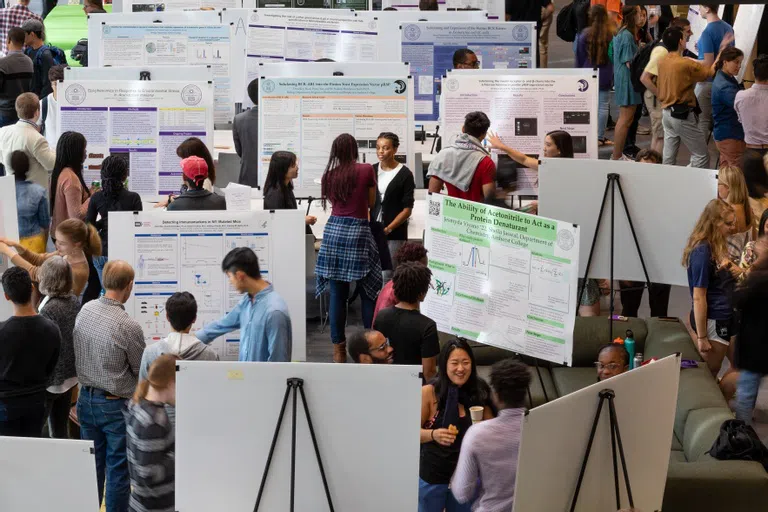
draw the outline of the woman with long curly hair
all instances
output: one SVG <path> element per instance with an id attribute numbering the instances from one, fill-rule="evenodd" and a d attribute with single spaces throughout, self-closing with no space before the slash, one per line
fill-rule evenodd
<path id="1" fill-rule="evenodd" d="M 632 61 L 638 50 L 636 39 L 639 28 L 637 22 L 640 15 L 639 6 L 625 6 L 622 12 L 623 18 L 622 25 L 612 42 L 612 50 L 614 73 L 614 85 L 616 102 L 620 109 L 619 118 L 615 126 L 614 147 L 611 159 L 616 160 L 621 158 L 630 127 L 633 122 L 636 108 L 642 103 L 642 97 L 635 90 L 632 84 L 630 66 Z"/>
<path id="2" fill-rule="evenodd" d="M 735 283 L 735 276 L 741 273 L 737 266 L 728 258 L 727 239 L 733 232 L 736 225 L 736 218 L 733 208 L 720 198 L 709 202 L 700 216 L 683 252 L 682 265 L 687 268 L 689 287 L 693 302 L 690 321 L 698 349 L 713 375 L 717 375 L 734 336 L 733 320 L 733 310 L 731 298 Z"/>
<path id="3" fill-rule="evenodd" d="M 318 296 L 330 288 L 330 323 L 331 339 L 334 345 L 334 362 L 346 363 L 346 341 L 345 330 L 350 284 L 355 281 L 360 292 L 362 320 L 365 328 L 371 328 L 376 298 L 382 287 L 381 263 L 378 250 L 369 225 L 370 212 L 375 204 L 377 190 L 374 170 L 371 165 L 358 163 L 358 143 L 351 134 L 341 134 L 333 142 L 328 162 L 321 181 L 322 203 L 325 209 L 329 200 L 333 210 L 326 225 L 316 267 L 317 285 L 316 292 Z"/>
<path id="4" fill-rule="evenodd" d="M 605 139 L 604 135 L 610 110 L 610 92 L 613 85 L 613 65 L 609 56 L 608 49 L 613 37 L 613 26 L 605 6 L 597 4 L 591 7 L 589 14 L 590 25 L 578 35 L 576 40 L 575 65 L 580 68 L 598 69 L 599 79 L 598 128 L 598 141 L 601 146 L 611 145 L 612 141 Z"/>

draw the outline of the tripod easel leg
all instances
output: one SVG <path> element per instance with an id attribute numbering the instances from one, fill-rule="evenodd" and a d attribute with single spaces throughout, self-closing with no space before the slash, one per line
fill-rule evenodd
<path id="1" fill-rule="evenodd" d="M 254 508 L 254 512 L 258 511 L 263 494 L 271 463 L 276 446 L 289 395 L 292 388 L 290 383 L 288 383 L 284 396 L 277 423 L 275 429 L 270 449 L 264 471 L 258 493 L 256 503 Z"/>
<path id="2" fill-rule="evenodd" d="M 330 512 L 334 512 L 334 508 L 330 492 L 319 449 L 306 398 L 302 383 L 298 388 L 300 392 L 305 412 L 312 441 L 318 464 L 323 484 L 329 507 Z"/>

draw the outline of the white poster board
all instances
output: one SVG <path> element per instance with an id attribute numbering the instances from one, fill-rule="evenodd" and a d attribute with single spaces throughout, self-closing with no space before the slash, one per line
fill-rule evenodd
<path id="1" fill-rule="evenodd" d="M 693 33 L 687 44 L 687 49 L 698 56 L 698 48 L 697 44 L 700 37 L 707 25 L 707 20 L 703 18 L 700 13 L 701 4 L 693 4 L 689 6 L 687 18 L 691 25 L 691 29 Z M 724 5 L 720 5 L 718 12 L 718 16 L 722 18 L 724 11 Z M 735 34 L 740 38 L 740 34 Z M 757 22 L 759 26 L 759 18 Z"/>
<path id="2" fill-rule="evenodd" d="M 635 507 L 639 511 L 661 511 L 668 469 L 680 374 L 680 357 L 672 355 L 656 362 L 603 381 L 532 409 L 525 417 L 517 469 L 514 512 L 569 510 L 599 401 L 599 391 L 610 388 L 615 394 L 614 401 Z M 576 512 L 616 512 L 608 407 L 607 401 L 603 407 L 576 507 Z M 623 507 L 629 508 L 621 464 L 619 461 L 619 482 Z"/>
<path id="3" fill-rule="evenodd" d="M 394 365 L 321 364 L 180 362 L 177 375 L 176 486 L 176 509 L 180 512 L 210 512 L 216 510 L 243 512 L 253 510 L 284 395 L 288 378 L 301 378 L 335 511 L 389 512 L 415 510 L 418 501 L 419 431 L 421 405 L 419 367 Z M 299 396 L 297 420 L 295 511 L 324 511 L 328 507 L 303 407 Z M 259 511 L 288 511 L 291 455 L 291 405 L 289 401 L 266 483 L 265 491 Z M 372 389 L 386 393 L 386 400 L 371 400 Z"/>
<path id="4" fill-rule="evenodd" d="M 467 113 L 474 111 L 486 112 L 491 121 L 491 129 L 499 135 L 506 145 L 536 158 L 542 153 L 546 134 L 555 130 L 562 130 L 571 134 L 576 159 L 598 159 L 597 132 L 599 87 L 596 72 L 583 69 L 537 69 L 533 70 L 451 70 L 445 80 L 441 106 L 444 146 L 453 142 L 460 133 Z M 498 168 L 517 168 L 517 185 L 515 193 L 521 195 L 538 195 L 538 172 L 521 167 L 503 152 L 495 152 Z"/>
<path id="5" fill-rule="evenodd" d="M 324 77 L 341 76 L 358 78 L 363 77 L 399 77 L 408 76 L 409 67 L 406 63 L 396 62 L 311 62 L 307 63 L 291 62 L 269 62 L 260 64 L 259 76 L 275 78 L 290 77 Z"/>
<path id="6" fill-rule="evenodd" d="M 413 150 L 414 140 L 412 120 L 412 81 L 405 76 L 398 78 L 365 78 L 343 77 L 308 78 L 267 78 L 260 80 L 259 95 L 259 182 L 263 184 L 272 154 L 279 150 L 293 151 L 298 156 L 301 166 L 295 187 L 302 191 L 319 191 L 321 178 L 327 163 L 332 142 L 339 134 L 350 133 L 358 140 L 359 162 L 374 163 L 378 161 L 376 155 L 376 140 L 379 134 L 386 131 L 398 134 L 400 141 L 399 154 L 405 155 L 408 167 L 413 168 Z"/>
<path id="7" fill-rule="evenodd" d="M 99 506 L 96 482 L 96 465 L 92 441 L 40 439 L 0 436 L 0 510 L 7 512 L 25 511 L 98 512 Z"/>
<path id="8" fill-rule="evenodd" d="M 440 331 L 560 364 L 570 365 L 572 360 L 574 320 L 577 308 L 577 276 L 580 239 L 578 227 L 573 224 L 432 193 L 428 196 L 424 243 L 429 252 L 429 266 L 433 274 L 433 284 L 422 306 L 422 312 L 436 322 Z"/>
<path id="9" fill-rule="evenodd" d="M 209 65 L 170 66 L 153 65 L 151 66 L 107 67 L 67 67 L 64 71 L 64 80 L 105 80 L 112 81 L 116 80 L 125 81 L 140 80 L 142 72 L 148 72 L 151 80 L 162 81 L 177 81 L 186 80 L 207 82 L 214 80 L 213 68 Z"/>
<path id="10" fill-rule="evenodd" d="M 735 46 L 744 52 L 745 56 L 738 76 L 738 80 L 742 79 L 745 71 L 753 58 L 752 54 L 757 35 L 765 9 L 765 3 L 749 5 L 745 4 L 739 5 L 733 27 L 736 36 Z"/>
<path id="11" fill-rule="evenodd" d="M 504 0 L 438 0 L 438 5 L 439 11 L 456 12 L 463 14 L 467 14 L 475 11 L 464 11 L 459 9 L 478 9 L 483 11 L 487 11 L 489 20 L 494 20 L 505 21 L 505 5 Z M 392 7 L 401 12 L 419 11 L 419 2 L 415 0 L 382 0 L 382 8 Z M 470 21 L 465 19 L 461 21 Z"/>
<path id="12" fill-rule="evenodd" d="M 13 175 L 7 175 L 0 178 L 0 237 L 16 240 L 20 239 L 19 238 L 17 208 L 15 189 L 15 179 Z M 6 300 L 0 289 L 0 321 L 3 321 L 13 314 L 12 304 Z M 4 255 L 0 254 L 0 275 L 11 265 L 10 262 Z"/>
<path id="13" fill-rule="evenodd" d="M 64 93 L 59 95 L 59 134 L 68 131 L 77 131 L 84 135 L 88 143 L 88 153 L 83 172 L 86 183 L 100 179 L 101 160 L 110 155 L 121 155 L 129 164 L 129 189 L 140 194 L 147 201 L 179 191 L 182 181 L 182 174 L 176 150 L 179 144 L 189 137 L 199 137 L 212 151 L 213 125 L 213 86 L 210 82 L 112 81 L 65 80 L 59 86 Z"/>
<path id="14" fill-rule="evenodd" d="M 476 54 L 482 68 L 492 69 L 505 68 L 534 68 L 536 62 L 537 40 L 535 23 L 522 22 L 498 23 L 491 22 L 475 23 L 413 22 L 402 25 L 401 35 L 402 47 L 402 61 L 408 62 L 417 88 L 415 95 L 415 121 L 437 121 L 439 117 L 439 104 L 443 77 L 447 71 L 454 68 L 453 61 L 454 53 L 461 49 L 470 49 Z"/>
<path id="15" fill-rule="evenodd" d="M 123 0 L 123 9 L 127 12 L 160 12 L 183 11 L 208 10 L 215 10 L 219 11 L 226 8 L 243 8 L 243 0 L 161 0 L 157 1 L 151 0 Z"/>
<path id="16" fill-rule="evenodd" d="M 198 306 L 198 314 L 193 332 L 222 317 L 236 306 L 242 297 L 230 284 L 220 267 L 225 255 L 234 247 L 250 247 L 258 255 L 261 273 L 288 305 L 292 322 L 293 361 L 306 360 L 306 345 L 304 251 L 295 249 L 304 246 L 304 213 L 298 210 L 272 211 L 242 211 L 174 211 L 116 212 L 110 215 L 109 246 L 111 259 L 121 259 L 132 265 L 136 272 L 133 294 L 125 306 L 126 311 L 141 324 L 147 345 L 165 338 L 170 331 L 164 312 L 165 303 L 170 295 L 178 291 L 188 291 L 195 296 Z M 222 360 L 238 360 L 240 332 L 235 331 L 210 343 Z"/>
<path id="17" fill-rule="evenodd" d="M 540 186 L 539 213 L 547 217 L 564 218 L 579 225 L 582 233 L 580 257 L 579 277 L 583 277 L 596 227 L 608 173 L 619 173 L 624 195 L 651 282 L 688 286 L 686 269 L 681 265 L 683 250 L 699 216 L 708 202 L 717 197 L 717 171 L 670 165 L 554 158 L 542 160 L 539 169 Z M 614 279 L 640 281 L 645 279 L 630 228 L 617 190 L 615 194 L 615 238 Z M 609 191 L 602 223 L 588 277 L 605 278 L 610 277 L 610 214 L 611 200 Z"/>
<path id="18" fill-rule="evenodd" d="M 119 67 L 123 66 L 148 65 L 178 66 L 189 65 L 211 65 L 214 72 L 214 122 L 223 124 L 231 122 L 234 116 L 234 104 L 231 93 L 231 80 L 229 76 L 230 62 L 230 27 L 218 24 L 214 25 L 179 25 L 157 24 L 127 25 L 104 23 L 102 33 L 102 45 L 100 49 L 100 61 L 103 66 Z"/>

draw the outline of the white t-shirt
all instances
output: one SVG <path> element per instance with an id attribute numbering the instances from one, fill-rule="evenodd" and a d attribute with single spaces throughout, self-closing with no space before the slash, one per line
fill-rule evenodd
<path id="1" fill-rule="evenodd" d="M 45 122 L 45 137 L 51 149 L 55 149 L 58 138 L 57 129 L 58 122 L 57 115 L 57 102 L 54 98 L 53 93 L 50 93 L 47 97 L 47 112 Z"/>
<path id="2" fill-rule="evenodd" d="M 378 171 L 377 180 L 378 190 L 381 196 L 381 200 L 383 201 L 387 189 L 389 185 L 394 178 L 403 166 L 402 163 L 398 163 L 398 164 L 394 169 L 385 171 L 382 167 L 380 163 L 378 167 Z"/>

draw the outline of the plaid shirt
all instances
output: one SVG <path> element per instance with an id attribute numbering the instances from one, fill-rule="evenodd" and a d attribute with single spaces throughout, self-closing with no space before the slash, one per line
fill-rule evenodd
<path id="1" fill-rule="evenodd" d="M 382 288 L 382 273 L 380 257 L 377 246 L 370 229 L 368 221 L 352 217 L 341 217 L 331 215 L 324 229 L 324 234 L 316 265 L 316 296 L 322 294 L 326 289 L 330 280 L 349 282 L 360 281 L 366 294 L 370 299 L 375 300 Z"/>
<path id="2" fill-rule="evenodd" d="M 97 388 L 124 398 L 130 398 L 134 393 L 138 380 L 141 360 L 145 346 L 144 336 L 141 326 L 127 314 L 122 304 L 106 297 L 102 297 L 97 300 L 90 301 L 83 307 L 77 317 L 74 330 L 74 343 L 77 375 L 81 385 Z"/>
<path id="3" fill-rule="evenodd" d="M 0 9 L 0 37 L 2 40 L 2 53 L 4 56 L 7 52 L 7 43 L 8 33 L 11 28 L 20 27 L 27 20 L 31 18 L 38 20 L 42 23 L 43 19 L 38 15 L 30 10 L 27 6 L 17 4 L 11 7 Z"/>

